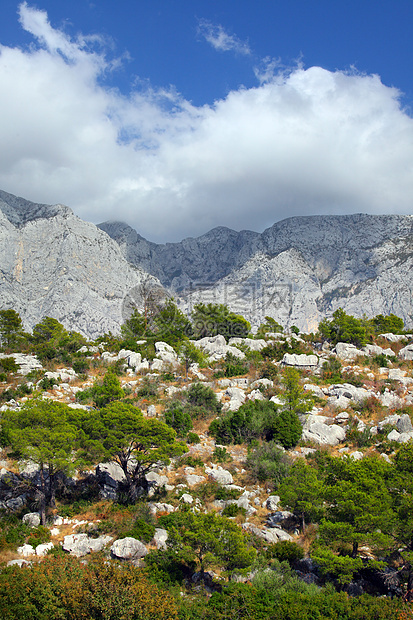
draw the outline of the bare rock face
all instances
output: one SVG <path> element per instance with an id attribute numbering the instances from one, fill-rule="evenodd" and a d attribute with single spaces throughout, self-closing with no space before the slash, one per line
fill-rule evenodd
<path id="1" fill-rule="evenodd" d="M 61 205 L 39 205 L 0 191 L 0 262 L 2 273 L 0 281 L 0 307 L 15 309 L 21 316 L 27 330 L 46 316 L 51 316 L 62 322 L 64 326 L 92 338 L 109 331 L 118 332 L 124 320 L 122 316 L 122 304 L 126 294 L 140 283 L 145 275 L 141 269 L 133 266 L 124 259 L 117 244 L 94 225 L 83 221 L 74 215 L 69 208 Z"/>
<path id="2" fill-rule="evenodd" d="M 183 308 L 187 308 L 199 301 L 221 303 L 227 303 L 232 310 L 242 314 L 256 327 L 268 314 L 284 326 L 297 325 L 303 332 L 315 331 L 321 318 L 332 314 L 338 307 L 355 316 L 393 313 L 403 318 L 407 326 L 411 325 L 411 310 L 413 303 L 413 216 L 355 214 L 343 216 L 315 216 L 290 218 L 276 223 L 261 234 L 244 231 L 238 232 L 219 227 L 196 239 L 186 239 L 179 243 L 159 245 L 148 242 L 126 225 L 118 223 L 104 223 L 99 226 L 118 242 L 124 256 L 136 265 L 141 266 L 160 279 L 162 283 L 180 294 Z"/>
<path id="3" fill-rule="evenodd" d="M 110 331 L 117 333 L 125 318 L 125 302 L 151 273 L 154 282 L 170 289 L 180 308 L 188 313 L 196 302 L 227 304 L 231 310 L 246 317 L 255 329 L 269 315 L 285 327 L 295 325 L 303 332 L 316 331 L 320 320 L 341 307 L 348 313 L 359 317 L 393 313 L 403 318 L 407 328 L 412 325 L 413 291 L 413 216 L 383 215 L 363 215 L 294 217 L 278 222 L 261 234 L 250 231 L 237 232 L 221 226 L 197 238 L 189 238 L 177 243 L 157 244 L 147 241 L 125 223 L 105 222 L 98 227 L 77 218 L 67 206 L 36 204 L 0 191 L 0 307 L 16 309 L 29 329 L 45 316 L 52 316 L 68 327 L 91 337 Z M 401 355 L 411 360 L 412 352 L 408 347 Z"/>

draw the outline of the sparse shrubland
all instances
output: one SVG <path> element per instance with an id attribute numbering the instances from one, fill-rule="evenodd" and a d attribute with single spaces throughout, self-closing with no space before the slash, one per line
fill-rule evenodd
<path id="1" fill-rule="evenodd" d="M 23 617 L 44 619 L 123 618 L 215 618 L 379 618 L 407 620 L 413 595 L 413 491 L 412 362 L 398 354 L 402 346 L 392 344 L 394 356 L 366 350 L 355 361 L 340 359 L 331 350 L 336 343 L 377 344 L 378 333 L 403 333 L 403 323 L 395 316 L 358 319 L 338 310 L 331 319 L 322 321 L 319 334 L 306 338 L 295 329 L 287 333 L 269 316 L 255 337 L 267 339 L 250 351 L 247 340 L 237 343 L 241 359 L 227 353 L 213 363 L 194 337 L 223 333 L 225 339 L 250 336 L 250 324 L 224 306 L 198 303 L 191 318 L 185 317 L 171 300 L 160 300 L 149 290 L 144 313 L 133 312 L 118 337 L 109 333 L 92 344 L 48 316 L 26 335 L 15 311 L 0 311 L 0 334 L 4 356 L 0 361 L 1 392 L 0 445 L 0 617 L 12 620 Z M 101 549 L 78 560 L 63 550 L 64 537 L 82 533 L 89 542 L 111 537 Z M 141 541 L 146 551 L 139 560 L 117 564 L 110 545 L 125 538 Z M 54 546 L 46 557 L 30 555 L 31 566 L 5 566 L 9 560 L 25 558 L 16 548 L 26 545 L 41 549 L 46 542 Z M 22 378 L 16 352 L 36 353 L 42 364 Z M 316 365 L 291 368 L 282 361 L 286 353 L 311 355 Z M 161 340 L 172 346 L 177 355 L 162 359 L 154 345 Z M 28 513 L 39 512 L 42 521 L 31 526 L 21 520 Z"/>

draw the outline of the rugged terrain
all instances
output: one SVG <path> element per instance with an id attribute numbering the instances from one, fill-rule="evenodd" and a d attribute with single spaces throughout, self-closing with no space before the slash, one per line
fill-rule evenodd
<path id="1" fill-rule="evenodd" d="M 189 313 L 197 301 L 223 303 L 247 318 L 255 329 L 268 314 L 285 327 L 296 325 L 302 331 L 315 332 L 320 319 L 331 314 L 339 307 L 356 316 L 394 313 L 402 318 L 408 328 L 413 325 L 412 216 L 384 215 L 363 215 L 295 217 L 278 222 L 262 233 L 216 228 L 197 238 L 188 238 L 179 243 L 156 244 L 146 240 L 124 223 L 106 222 L 97 226 L 77 218 L 67 206 L 39 205 L 0 191 L 0 306 L 16 308 L 28 329 L 46 315 L 54 316 L 67 327 L 91 337 L 110 331 L 116 333 L 125 319 L 123 305 L 125 297 L 151 274 L 173 295 L 182 309 Z"/>

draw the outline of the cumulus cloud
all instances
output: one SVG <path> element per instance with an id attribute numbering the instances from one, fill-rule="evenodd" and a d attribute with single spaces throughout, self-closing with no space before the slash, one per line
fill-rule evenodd
<path id="1" fill-rule="evenodd" d="M 214 24 L 207 20 L 203 19 L 199 21 L 198 32 L 215 50 L 222 52 L 229 51 L 233 51 L 239 54 L 246 55 L 250 55 L 251 51 L 247 42 L 243 42 L 237 37 L 226 32 L 222 25 Z"/>
<path id="2" fill-rule="evenodd" d="M 46 13 L 22 5 L 20 9 L 22 26 L 34 35 L 37 45 L 27 49 L 0 46 L 0 188 L 35 201 L 67 204 L 82 218 L 96 222 L 112 219 L 124 220 L 149 239 L 170 241 L 205 232 L 218 224 L 240 229 L 260 230 L 287 216 L 332 213 L 411 213 L 413 189 L 413 119 L 401 108 L 399 92 L 382 84 L 378 76 L 327 70 L 317 67 L 278 71 L 268 61 L 266 76 L 255 88 L 241 88 L 211 105 L 195 107 L 172 89 L 156 90 L 144 86 L 127 96 L 105 86 L 102 76 L 114 66 L 88 37 L 73 40 L 49 24 Z"/>

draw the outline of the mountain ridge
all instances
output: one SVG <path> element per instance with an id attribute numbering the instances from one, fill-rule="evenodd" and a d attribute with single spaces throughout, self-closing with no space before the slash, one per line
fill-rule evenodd
<path id="1" fill-rule="evenodd" d="M 126 223 L 106 222 L 96 225 L 80 220 L 66 205 L 40 205 L 0 190 L 0 307 L 14 307 L 21 315 L 28 329 L 46 315 L 54 316 L 66 326 L 92 337 L 108 331 L 118 332 L 124 319 L 124 303 L 129 294 L 149 278 L 158 286 L 162 285 L 174 296 L 179 307 L 188 314 L 197 302 L 226 303 L 232 310 L 244 315 L 255 328 L 269 315 L 288 328 L 296 324 L 302 331 L 315 331 L 319 321 L 339 307 L 356 316 L 394 313 L 401 317 L 410 328 L 413 324 L 413 215 L 372 215 L 366 214 L 293 217 L 277 222 L 262 233 L 247 230 L 238 232 L 226 227 L 217 227 L 198 237 L 188 237 L 180 242 L 157 244 L 147 240 Z"/>

